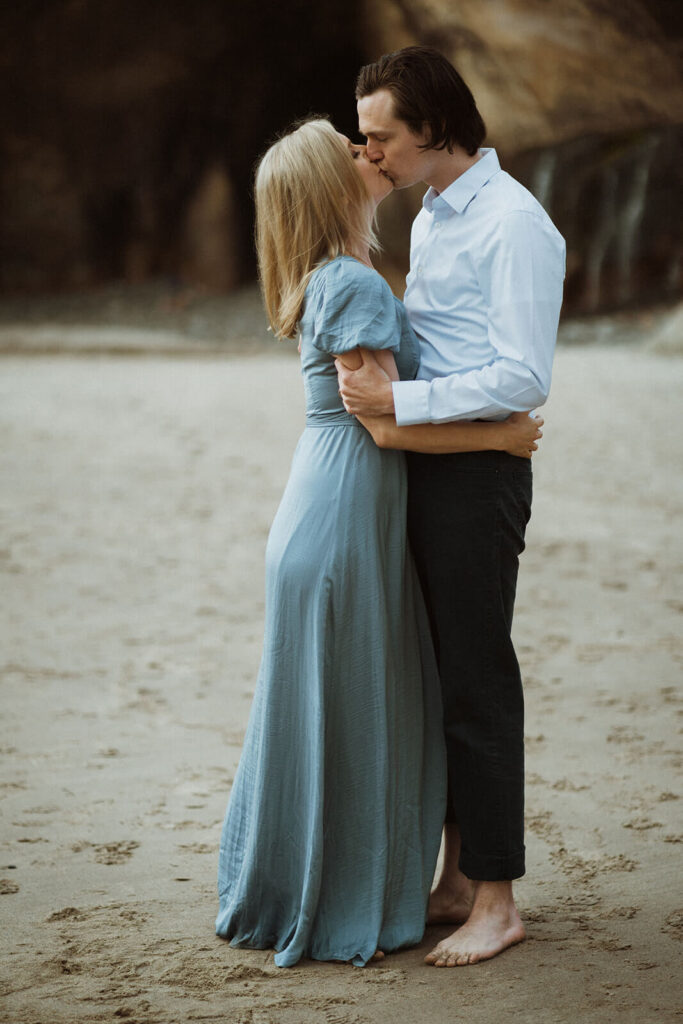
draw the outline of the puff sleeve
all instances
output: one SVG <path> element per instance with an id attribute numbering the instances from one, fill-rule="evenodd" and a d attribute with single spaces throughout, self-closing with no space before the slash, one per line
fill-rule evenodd
<path id="1" fill-rule="evenodd" d="M 398 319 L 393 295 L 386 281 L 375 271 L 351 258 L 343 258 L 330 262 L 318 275 L 319 284 L 315 298 L 313 344 L 320 351 L 336 356 L 360 346 L 370 349 L 389 349 L 397 353 L 401 343 L 401 325 Z"/>

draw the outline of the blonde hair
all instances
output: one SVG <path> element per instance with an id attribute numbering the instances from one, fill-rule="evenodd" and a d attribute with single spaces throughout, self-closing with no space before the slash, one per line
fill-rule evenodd
<path id="1" fill-rule="evenodd" d="M 256 222 L 256 243 L 262 292 L 270 324 L 277 337 L 294 338 L 301 315 L 305 290 L 310 276 L 318 266 L 340 255 L 370 246 L 378 248 L 373 226 L 373 205 L 347 146 L 329 121 L 319 118 L 306 122 L 283 136 L 269 148 L 258 165 L 255 182 Z"/>

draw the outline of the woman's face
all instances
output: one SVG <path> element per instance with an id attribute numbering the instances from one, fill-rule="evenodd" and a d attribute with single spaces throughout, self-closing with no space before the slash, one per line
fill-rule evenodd
<path id="1" fill-rule="evenodd" d="M 353 144 L 344 134 L 338 133 L 348 148 L 359 174 L 363 180 L 370 195 L 376 206 L 394 189 L 391 181 L 382 173 L 377 165 L 368 160 L 365 145 Z"/>

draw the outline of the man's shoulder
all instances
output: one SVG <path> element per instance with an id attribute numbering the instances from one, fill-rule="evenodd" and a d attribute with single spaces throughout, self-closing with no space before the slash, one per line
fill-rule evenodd
<path id="1" fill-rule="evenodd" d="M 545 219 L 549 216 L 532 193 L 508 172 L 501 170 L 491 178 L 480 194 L 484 198 L 495 204 L 500 215 L 517 212 L 524 213 L 530 213 Z"/>
<path id="2" fill-rule="evenodd" d="M 501 171 L 489 181 L 480 194 L 484 200 L 485 208 L 481 210 L 479 239 L 495 244 L 504 239 L 518 239 L 522 237 L 539 240 L 547 247 L 550 254 L 564 260 L 565 245 L 564 239 L 543 207 L 530 191 L 507 172 Z M 488 196 L 483 196 L 488 191 Z"/>
<path id="3" fill-rule="evenodd" d="M 519 181 L 506 171 L 500 171 L 488 180 L 485 187 L 481 189 L 479 196 L 487 207 L 495 213 L 497 217 L 502 218 L 509 214 L 528 214 L 548 225 L 552 225 L 552 221 L 535 196 Z"/>

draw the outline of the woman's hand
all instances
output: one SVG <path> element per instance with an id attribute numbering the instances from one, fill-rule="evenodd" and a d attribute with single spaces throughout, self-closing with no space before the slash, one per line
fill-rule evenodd
<path id="1" fill-rule="evenodd" d="M 510 454 L 520 457 L 530 459 L 533 453 L 538 447 L 536 441 L 543 436 L 541 428 L 544 422 L 543 418 L 539 414 L 531 418 L 527 412 L 514 412 L 501 425 L 503 432 L 503 442 L 500 448 Z"/>

